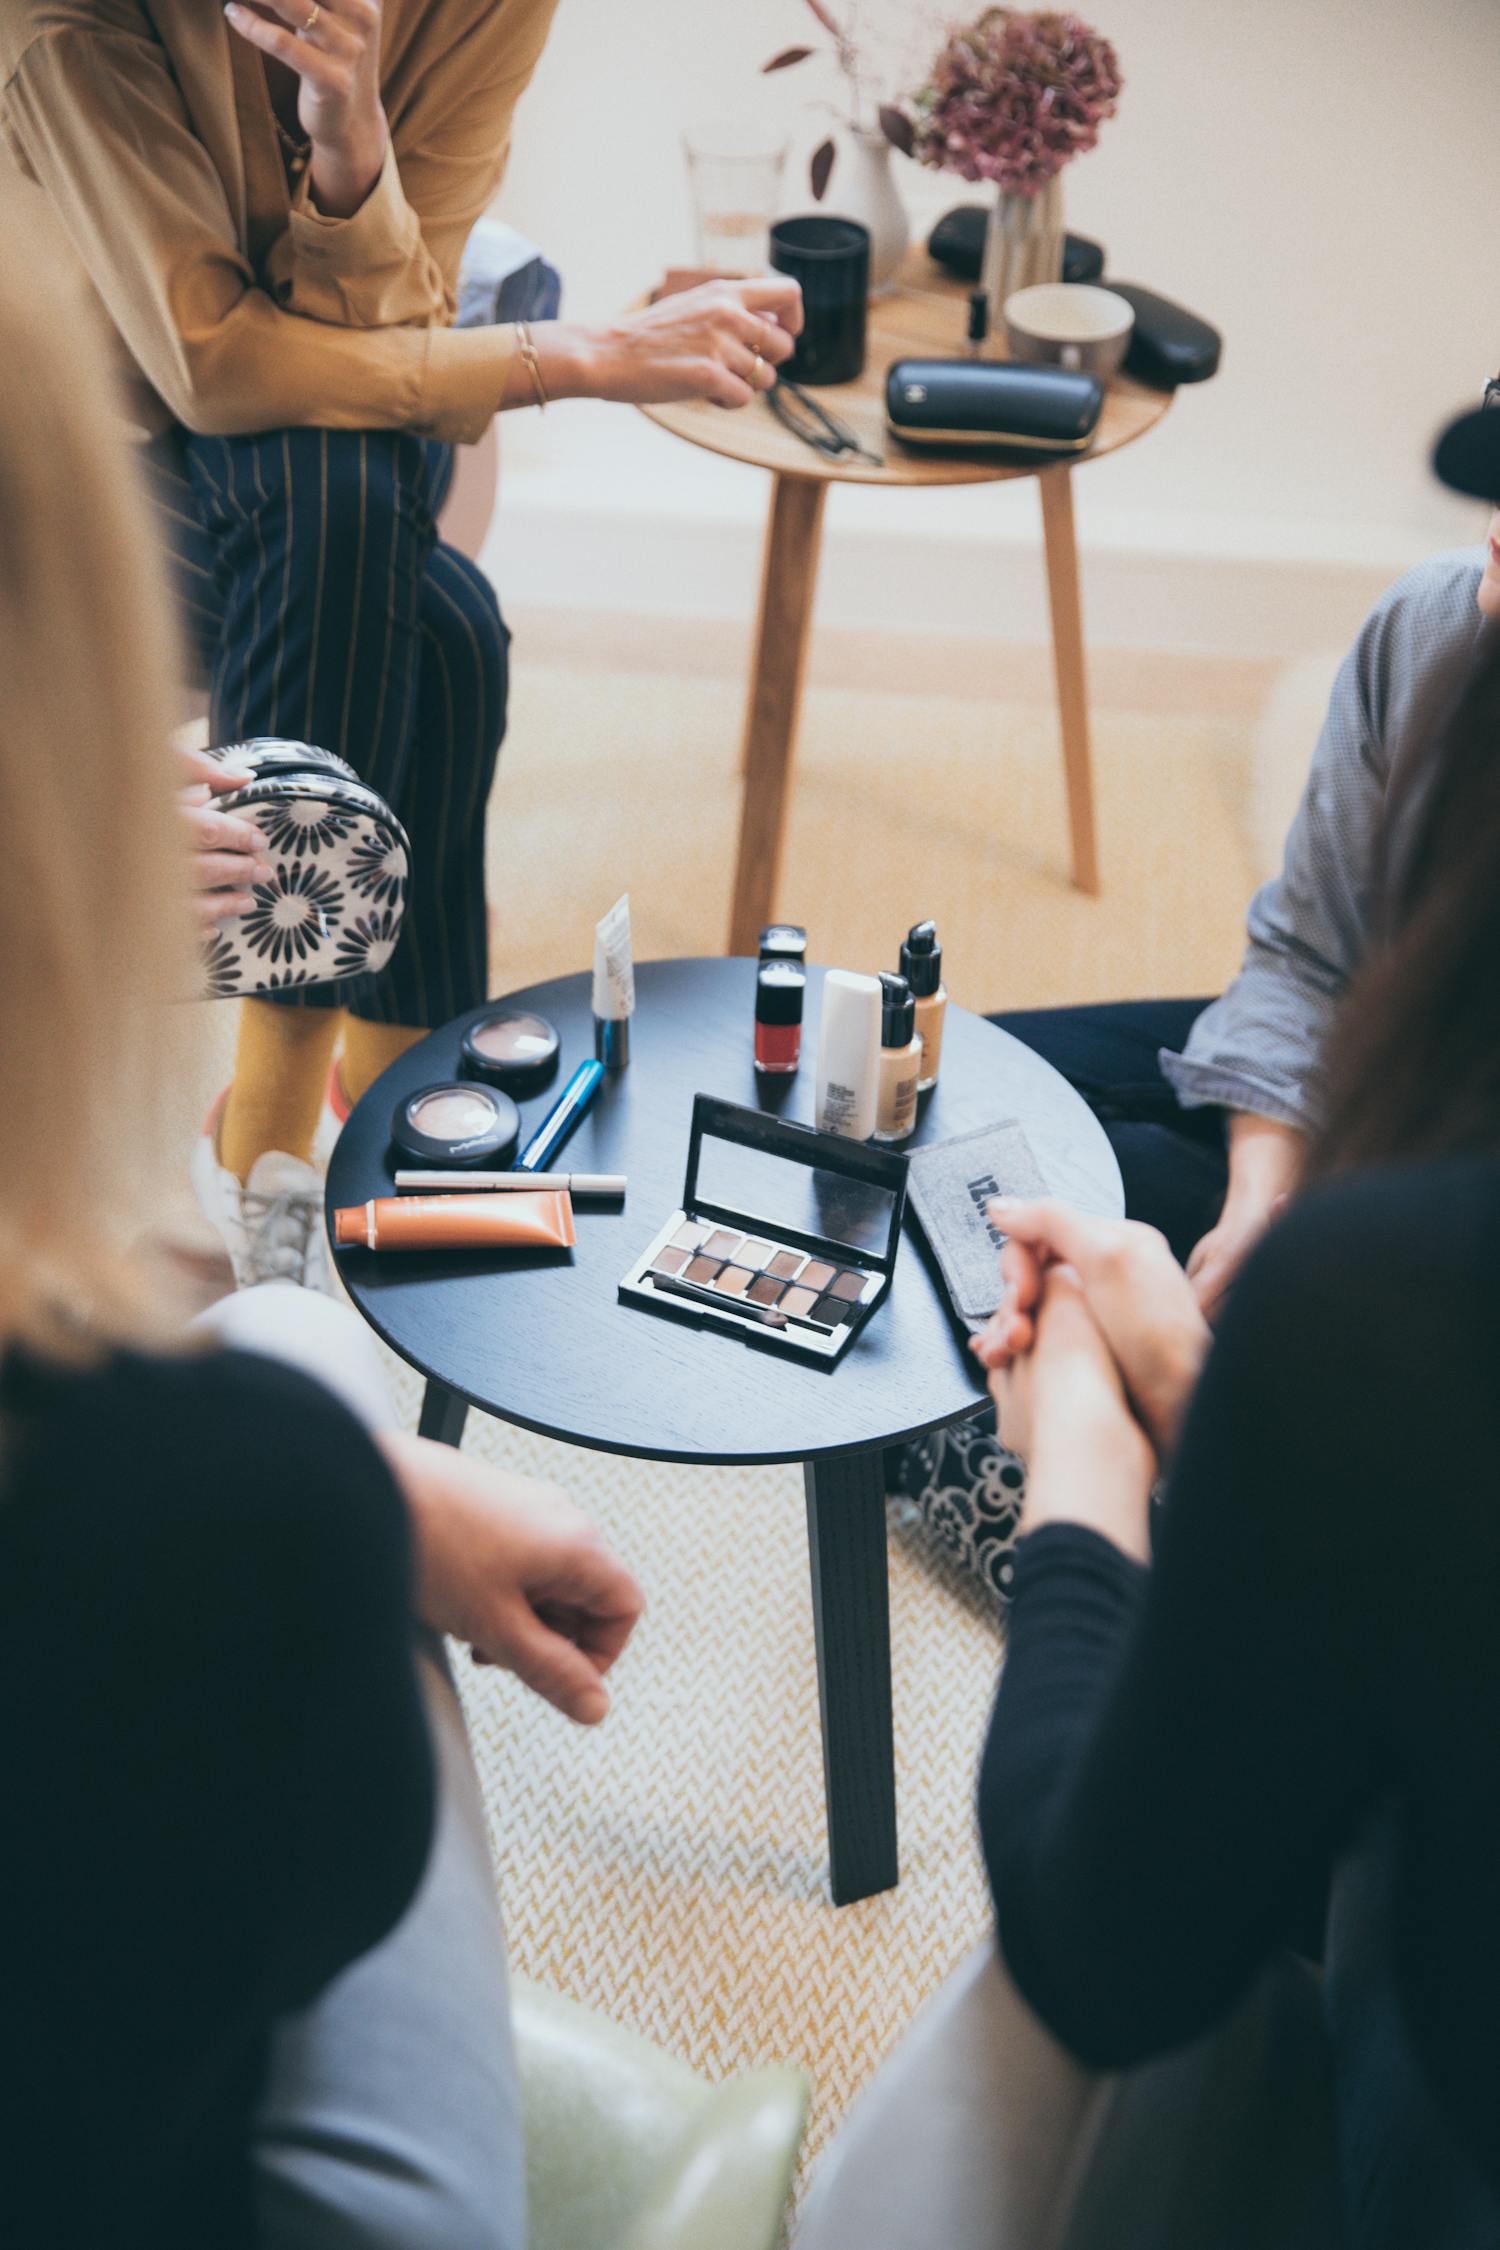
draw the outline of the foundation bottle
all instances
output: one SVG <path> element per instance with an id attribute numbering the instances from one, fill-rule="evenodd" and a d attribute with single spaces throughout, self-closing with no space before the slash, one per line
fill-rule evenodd
<path id="1" fill-rule="evenodd" d="M 923 1053 L 917 1091 L 924 1094 L 936 1084 L 939 1072 L 947 993 L 942 978 L 942 950 L 933 920 L 923 921 L 912 927 L 900 950 L 900 972 L 907 980 L 915 1001 L 915 1025 L 922 1042 Z"/>
<path id="2" fill-rule="evenodd" d="M 916 1116 L 918 1079 L 922 1064 L 922 1041 L 915 1028 L 915 1002 L 906 978 L 885 972 L 881 976 L 881 1040 L 877 1097 L 877 1117 L 873 1138 L 881 1143 L 904 1140 L 913 1129 Z"/>

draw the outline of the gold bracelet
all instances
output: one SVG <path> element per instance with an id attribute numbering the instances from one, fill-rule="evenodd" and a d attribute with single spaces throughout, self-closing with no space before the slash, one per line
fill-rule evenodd
<path id="1" fill-rule="evenodd" d="M 544 410 L 549 402 L 542 376 L 537 351 L 529 322 L 523 320 L 516 323 L 519 351 L 530 376 L 539 409 Z"/>

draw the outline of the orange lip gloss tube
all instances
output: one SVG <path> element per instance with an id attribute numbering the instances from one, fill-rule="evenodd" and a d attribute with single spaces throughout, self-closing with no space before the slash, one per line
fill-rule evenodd
<path id="1" fill-rule="evenodd" d="M 334 1240 L 339 1247 L 357 1246 L 375 1250 L 416 1250 L 472 1248 L 560 1248 L 573 1246 L 576 1238 L 571 1196 L 562 1190 L 502 1194 L 387 1197 L 334 1212 Z"/>

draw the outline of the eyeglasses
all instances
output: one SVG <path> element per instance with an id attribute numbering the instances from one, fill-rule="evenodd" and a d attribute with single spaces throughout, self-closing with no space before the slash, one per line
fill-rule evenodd
<path id="1" fill-rule="evenodd" d="M 766 396 L 766 402 L 783 426 L 798 439 L 831 459 L 856 458 L 874 466 L 884 466 L 883 456 L 864 447 L 853 433 L 827 413 L 823 407 L 796 384 L 779 376 L 776 384 Z M 1500 378 L 1497 378 L 1497 397 L 1500 397 Z"/>

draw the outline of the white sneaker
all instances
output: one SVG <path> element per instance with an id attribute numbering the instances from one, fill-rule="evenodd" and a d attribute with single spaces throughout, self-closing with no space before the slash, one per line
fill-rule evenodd
<path id="1" fill-rule="evenodd" d="M 324 1180 L 314 1165 L 277 1150 L 258 1157 L 245 1184 L 217 1161 L 212 1135 L 205 1133 L 194 1149 L 190 1171 L 201 1208 L 225 1244 L 240 1288 L 279 1278 L 331 1295 L 337 1294 L 329 1266 L 323 1215 Z"/>

